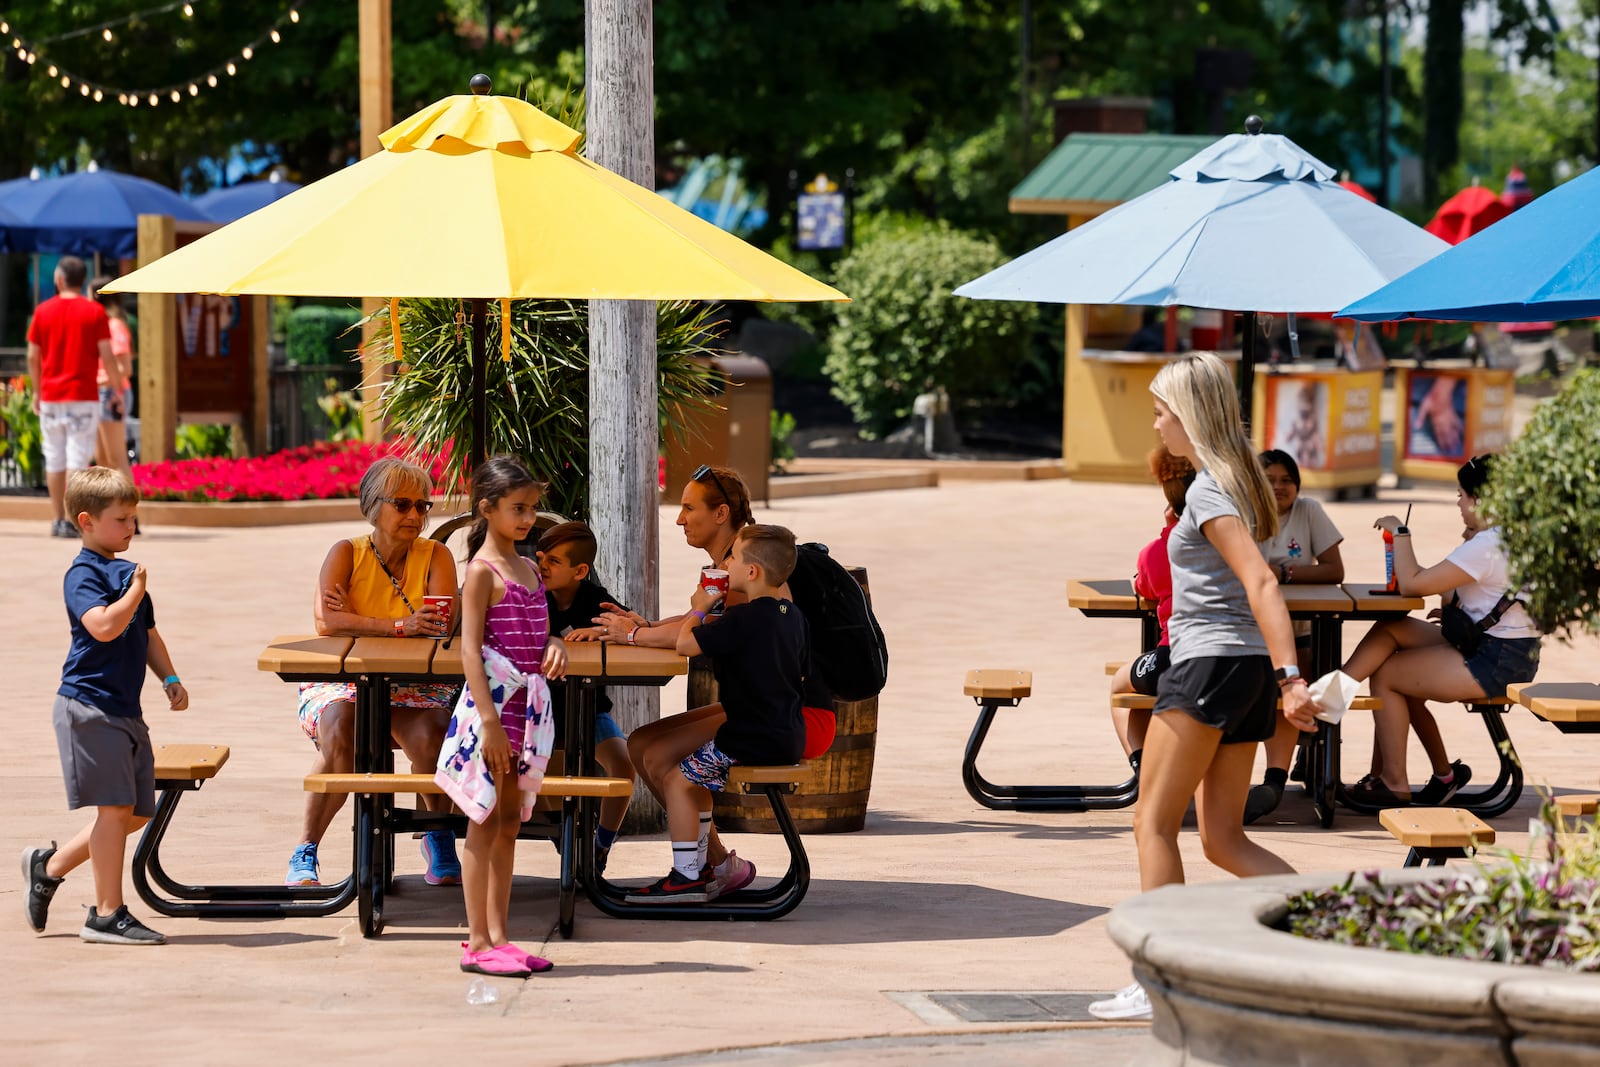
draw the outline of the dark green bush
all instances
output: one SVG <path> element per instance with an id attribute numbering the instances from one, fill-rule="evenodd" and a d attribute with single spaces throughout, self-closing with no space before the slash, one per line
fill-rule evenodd
<path id="1" fill-rule="evenodd" d="M 1600 631 L 1600 478 L 1600 370 L 1579 371 L 1560 393 L 1541 404 L 1527 427 L 1496 462 L 1483 506 L 1498 525 L 1515 582 L 1530 587 L 1528 610 L 1543 631 L 1550 634 L 1569 628 Z"/>
<path id="2" fill-rule="evenodd" d="M 1014 369 L 1024 354 L 1035 309 L 1032 304 L 965 299 L 953 296 L 952 289 L 1001 265 L 1006 257 L 994 243 L 940 226 L 933 229 L 892 231 L 868 240 L 839 264 L 832 283 L 854 301 L 838 307 L 838 318 L 829 336 L 825 369 L 833 383 L 833 394 L 849 406 L 867 434 L 880 433 L 910 415 L 915 396 L 941 386 L 958 400 L 1003 396 Z"/>
<path id="3" fill-rule="evenodd" d="M 294 309 L 287 315 L 286 336 L 286 359 L 290 365 L 319 365 L 343 362 L 354 357 L 360 346 L 360 333 L 348 332 L 361 320 L 359 308 L 316 305 L 305 305 Z"/>

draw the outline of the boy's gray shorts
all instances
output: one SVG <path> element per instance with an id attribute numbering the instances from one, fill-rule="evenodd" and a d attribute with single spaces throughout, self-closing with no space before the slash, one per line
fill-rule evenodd
<path id="1" fill-rule="evenodd" d="M 147 726 L 142 718 L 111 716 L 86 703 L 57 694 L 53 707 L 53 719 L 69 808 L 132 805 L 135 816 L 152 817 L 155 812 L 155 777 L 153 751 Z"/>

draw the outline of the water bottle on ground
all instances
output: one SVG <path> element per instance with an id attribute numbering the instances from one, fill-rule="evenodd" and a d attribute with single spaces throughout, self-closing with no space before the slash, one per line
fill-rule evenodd
<path id="1" fill-rule="evenodd" d="M 475 975 L 468 984 L 466 995 L 466 1000 L 469 1005 L 478 1006 L 492 1004 L 496 1002 L 498 998 L 495 988 L 481 977 Z"/>

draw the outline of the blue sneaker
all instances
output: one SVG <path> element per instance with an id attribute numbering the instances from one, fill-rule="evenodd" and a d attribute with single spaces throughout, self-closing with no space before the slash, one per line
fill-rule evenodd
<path id="1" fill-rule="evenodd" d="M 427 867 L 424 877 L 428 885 L 459 885 L 461 881 L 461 866 L 457 855 L 454 835 L 447 831 L 434 831 L 423 834 L 421 845 L 421 851 Z"/>
<path id="2" fill-rule="evenodd" d="M 320 886 L 317 844 L 308 842 L 297 847 L 292 854 L 288 872 L 285 879 L 285 886 Z"/>

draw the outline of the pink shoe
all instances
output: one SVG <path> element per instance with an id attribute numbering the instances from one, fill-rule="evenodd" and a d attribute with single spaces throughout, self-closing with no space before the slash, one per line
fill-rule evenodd
<path id="1" fill-rule="evenodd" d="M 460 971 L 499 977 L 518 978 L 528 978 L 533 972 L 523 955 L 513 957 L 503 952 L 503 946 L 479 953 L 464 950 L 460 965 Z"/>
<path id="2" fill-rule="evenodd" d="M 713 900 L 738 891 L 749 885 L 757 875 L 754 863 L 740 859 L 735 851 L 730 850 L 725 862 L 726 873 L 715 877 L 711 888 L 708 892 L 708 900 Z"/>
<path id="3" fill-rule="evenodd" d="M 524 963 L 532 973 L 543 973 L 552 970 L 555 965 L 551 961 L 531 954 L 512 943 L 506 943 L 490 951 L 501 954 L 503 958 Z"/>

